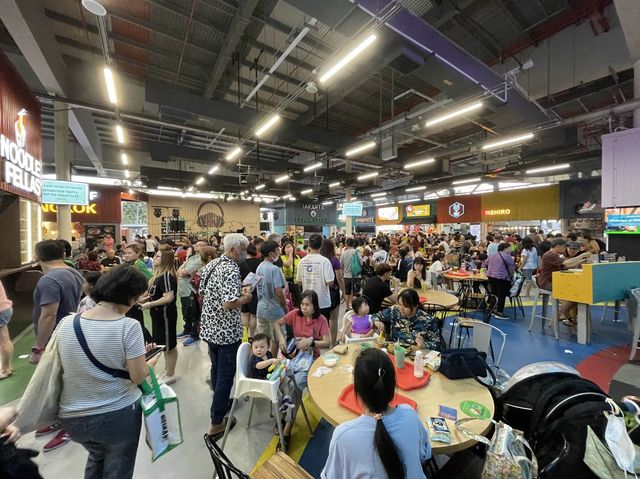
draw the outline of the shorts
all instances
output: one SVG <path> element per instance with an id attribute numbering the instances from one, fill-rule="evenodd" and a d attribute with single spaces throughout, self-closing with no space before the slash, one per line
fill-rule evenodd
<path id="1" fill-rule="evenodd" d="M 13 313 L 13 311 L 12 307 L 0 312 L 0 327 L 2 327 L 8 325 Z"/>
<path id="2" fill-rule="evenodd" d="M 256 328 L 256 334 L 261 333 L 267 335 L 271 340 L 275 340 L 276 338 L 274 331 L 275 320 L 273 321 L 257 317 Z"/>
<path id="3" fill-rule="evenodd" d="M 344 278 L 345 287 L 345 291 L 347 295 L 355 294 L 359 292 L 360 288 L 361 278 L 357 277 L 358 278 Z"/>

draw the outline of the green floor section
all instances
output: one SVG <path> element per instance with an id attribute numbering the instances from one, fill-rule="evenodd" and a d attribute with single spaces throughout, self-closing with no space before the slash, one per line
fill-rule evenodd
<path id="1" fill-rule="evenodd" d="M 0 405 L 4 405 L 21 397 L 36 367 L 29 362 L 29 356 L 31 352 L 31 348 L 35 343 L 35 338 L 32 328 L 29 331 L 22 334 L 14 341 L 13 374 L 8 378 L 0 381 Z M 183 322 L 181 312 L 180 304 L 178 299 L 178 322 L 177 329 L 180 333 L 183 329 Z M 145 310 L 145 325 L 151 332 L 151 320 L 149 312 Z M 19 358 L 27 354 L 27 357 L 21 359 Z"/>

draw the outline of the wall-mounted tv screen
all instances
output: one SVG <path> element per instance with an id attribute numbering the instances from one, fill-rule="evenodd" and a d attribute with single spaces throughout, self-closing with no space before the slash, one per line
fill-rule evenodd
<path id="1" fill-rule="evenodd" d="M 626 208 L 613 208 L 605 210 L 605 234 L 640 234 L 640 207 L 628 207 Z"/>

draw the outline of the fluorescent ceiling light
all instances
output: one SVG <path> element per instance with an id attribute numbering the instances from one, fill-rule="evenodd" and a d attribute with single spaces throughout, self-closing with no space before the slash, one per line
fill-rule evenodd
<path id="1" fill-rule="evenodd" d="M 274 181 L 276 182 L 274 183 L 280 183 L 289 180 L 289 175 L 287 174 L 276 178 Z"/>
<path id="2" fill-rule="evenodd" d="M 219 167 L 217 164 L 209 169 L 208 174 L 211 175 L 217 171 L 218 171 Z"/>
<path id="3" fill-rule="evenodd" d="M 196 184 L 198 185 L 202 184 L 205 180 L 206 179 L 202 176 L 201 176 L 196 180 Z"/>
<path id="4" fill-rule="evenodd" d="M 336 182 L 330 183 L 328 186 L 331 188 L 336 187 L 340 185 L 340 182 L 338 181 Z"/>
<path id="5" fill-rule="evenodd" d="M 282 199 L 288 199 L 292 197 L 292 195 L 291 194 L 287 194 L 287 195 L 282 196 Z"/>
<path id="6" fill-rule="evenodd" d="M 130 176 L 130 174 L 128 170 L 124 170 L 124 174 L 125 178 L 129 178 Z"/>
<path id="7" fill-rule="evenodd" d="M 470 179 L 453 181 L 452 184 L 453 185 L 458 185 L 472 183 L 476 183 L 481 181 L 481 177 L 476 177 L 478 178 L 472 178 Z"/>
<path id="8" fill-rule="evenodd" d="M 517 182 L 499 182 L 498 185 L 501 188 L 505 188 L 521 186 L 528 185 L 531 183 L 523 182 L 519 182 L 515 181 Z"/>
<path id="9" fill-rule="evenodd" d="M 116 90 L 113 73 L 109 67 L 105 67 L 103 70 L 106 86 L 109 100 L 113 105 L 117 104 L 117 97 Z"/>
<path id="10" fill-rule="evenodd" d="M 345 154 L 346 157 L 350 157 L 355 155 L 359 153 L 370 149 L 376 146 L 378 144 L 374 141 L 370 141 L 370 142 L 365 143 L 355 147 L 346 151 Z"/>
<path id="11" fill-rule="evenodd" d="M 531 169 L 526 171 L 525 173 L 528 174 L 540 173 L 550 171 L 554 171 L 559 170 L 566 169 L 570 167 L 570 164 L 566 163 L 564 164 L 550 165 L 550 166 Z"/>
<path id="12" fill-rule="evenodd" d="M 313 188 L 308 188 L 310 189 L 307 189 L 300 191 L 300 194 L 307 195 L 305 194 L 309 194 L 313 192 Z"/>
<path id="13" fill-rule="evenodd" d="M 377 38 L 375 34 L 371 34 L 366 38 L 357 46 L 346 55 L 337 62 L 325 73 L 319 78 L 319 82 L 323 83 L 329 79 L 339 71 L 361 53 L 374 42 Z"/>
<path id="14" fill-rule="evenodd" d="M 125 142 L 124 135 L 124 131 L 121 125 L 120 124 L 116 124 L 115 129 L 116 137 L 119 144 L 124 144 Z"/>
<path id="15" fill-rule="evenodd" d="M 548 186 L 552 184 L 553 183 L 547 182 L 546 183 L 542 183 L 525 185 L 512 187 L 503 188 L 499 188 L 500 191 L 506 191 L 524 189 L 535 188 L 539 187 Z"/>
<path id="16" fill-rule="evenodd" d="M 288 199 L 291 201 L 295 201 L 297 199 L 293 196 L 292 196 Z"/>
<path id="17" fill-rule="evenodd" d="M 406 189 L 405 191 L 408 192 L 417 191 L 421 191 L 426 190 L 427 187 L 425 186 L 414 186 L 416 187 L 411 187 Z"/>
<path id="18" fill-rule="evenodd" d="M 380 174 L 378 172 L 374 172 L 372 173 L 365 174 L 357 177 L 357 181 L 361 181 L 372 178 L 376 177 Z"/>
<path id="19" fill-rule="evenodd" d="M 273 114 L 270 118 L 255 131 L 255 136 L 259 138 L 260 137 L 268 130 L 274 126 L 281 118 L 279 114 Z"/>
<path id="20" fill-rule="evenodd" d="M 386 196 L 387 194 L 387 192 L 378 192 L 380 193 L 376 193 L 369 195 L 372 197 L 377 197 Z"/>
<path id="21" fill-rule="evenodd" d="M 158 186 L 158 189 L 164 190 L 179 191 L 180 191 L 180 189 L 175 187 Z"/>
<path id="22" fill-rule="evenodd" d="M 433 158 L 428 158 L 426 159 L 418 160 L 413 162 L 407 163 L 405 164 L 403 168 L 406 169 L 410 169 L 422 166 L 431 163 L 432 163 L 436 160 Z"/>
<path id="23" fill-rule="evenodd" d="M 322 167 L 323 166 L 322 162 L 318 161 L 318 162 L 305 166 L 303 169 L 304 172 L 309 172 L 317 169 Z"/>
<path id="24" fill-rule="evenodd" d="M 225 159 L 229 161 L 231 161 L 232 160 L 243 152 L 242 148 L 238 146 L 238 147 L 235 148 L 225 156 Z"/>
<path id="25" fill-rule="evenodd" d="M 409 203 L 413 202 L 420 201 L 420 198 L 413 198 L 409 199 L 406 199 L 398 201 L 398 203 Z"/>
<path id="26" fill-rule="evenodd" d="M 375 202 L 384 201 L 388 201 L 388 199 L 383 197 L 381 198 L 374 198 L 373 201 Z"/>
<path id="27" fill-rule="evenodd" d="M 390 203 L 388 202 L 384 202 L 386 203 L 381 203 L 374 205 L 378 207 L 389 205 Z"/>
<path id="28" fill-rule="evenodd" d="M 480 148 L 483 150 L 488 150 L 498 148 L 498 147 L 521 143 L 534 137 L 534 133 L 527 133 L 525 134 L 499 140 L 492 142 L 486 143 Z"/>
<path id="29" fill-rule="evenodd" d="M 482 102 L 477 102 L 451 112 L 442 116 L 435 118 L 426 122 L 426 126 L 430 127 L 440 123 L 445 122 L 451 119 L 481 108 L 484 106 Z"/>
<path id="30" fill-rule="evenodd" d="M 128 157 L 126 153 L 121 153 L 121 160 L 123 165 L 128 165 Z"/>
<path id="31" fill-rule="evenodd" d="M 255 187 L 256 192 L 257 191 L 264 189 L 266 186 L 266 184 L 261 184 Z"/>
<path id="32" fill-rule="evenodd" d="M 326 202 L 322 202 L 321 204 L 327 206 L 325 205 L 329 205 L 333 204 L 333 201 L 324 201 Z"/>

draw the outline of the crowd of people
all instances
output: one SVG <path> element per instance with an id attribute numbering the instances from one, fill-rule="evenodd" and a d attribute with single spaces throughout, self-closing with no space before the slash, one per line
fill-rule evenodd
<path id="1" fill-rule="evenodd" d="M 523 294 L 528 295 L 534 287 L 550 290 L 553 271 L 580 266 L 605 246 L 587 234 L 547 235 L 533 229 L 526 237 L 491 232 L 482 242 L 471 235 L 430 233 L 381 235 L 375 237 L 313 234 L 305 242 L 276 234 L 250 238 L 237 232 L 208 238 L 185 237 L 175 241 L 139 236 L 116 245 L 109 235 L 99 245 L 47 239 L 36 244 L 35 253 L 43 273 L 34 291 L 33 325 L 36 338 L 29 361 L 37 365 L 55 330 L 57 347 L 64 369 L 59 421 L 35 432 L 39 436 L 56 433 L 43 449 L 50 452 L 72 440 L 82 445 L 89 453 L 84 477 L 132 477 L 141 423 L 139 384 L 148 376 L 148 366 L 157 364 L 158 357 L 145 361 L 145 352 L 156 345 L 164 345 L 164 370 L 157 375 L 162 384 L 177 382 L 178 339 L 184 337 L 183 348 L 205 341 L 210 359 L 210 385 L 214 392 L 210 410 L 209 436 L 217 441 L 227 426 L 230 395 L 236 371 L 236 356 L 245 332 L 252 343 L 254 376 L 261 378 L 279 355 L 309 354 L 313 359 L 348 336 L 370 336 L 376 334 L 405 345 L 434 350 L 444 349 L 440 324 L 421 307 L 417 289 L 443 287 L 443 273 L 452 268 L 486 272 L 490 291 L 498 297 L 496 318 L 505 320 L 504 305 L 515 271 L 524 276 Z M 423 477 L 420 464 L 430 457 L 429 440 L 415 412 L 391 405 L 396 377 L 388 357 L 369 350 L 360 356 L 354 370 L 355 391 L 365 404 L 365 416 L 335 429 L 323 477 L 348 477 L 383 466 L 389 477 Z M 12 375 L 12 348 L 7 326 L 12 314 L 12 304 L 0 283 L 0 380 Z M 576 324 L 573 305 L 563 304 L 561 319 L 569 326 Z M 296 405 L 281 429 L 286 445 L 290 439 Z M 349 447 L 359 448 L 361 438 L 375 445 L 366 455 L 349 453 Z M 19 436 L 6 420 L 5 433 L 14 439 Z M 306 375 L 296 376 L 296 387 L 305 388 Z M 178 301 L 185 326 L 178 332 Z M 149 310 L 151 331 L 145 326 L 144 311 Z M 86 352 L 86 347 L 103 367 L 98 368 Z M 341 303 L 346 316 L 340 319 Z"/>

